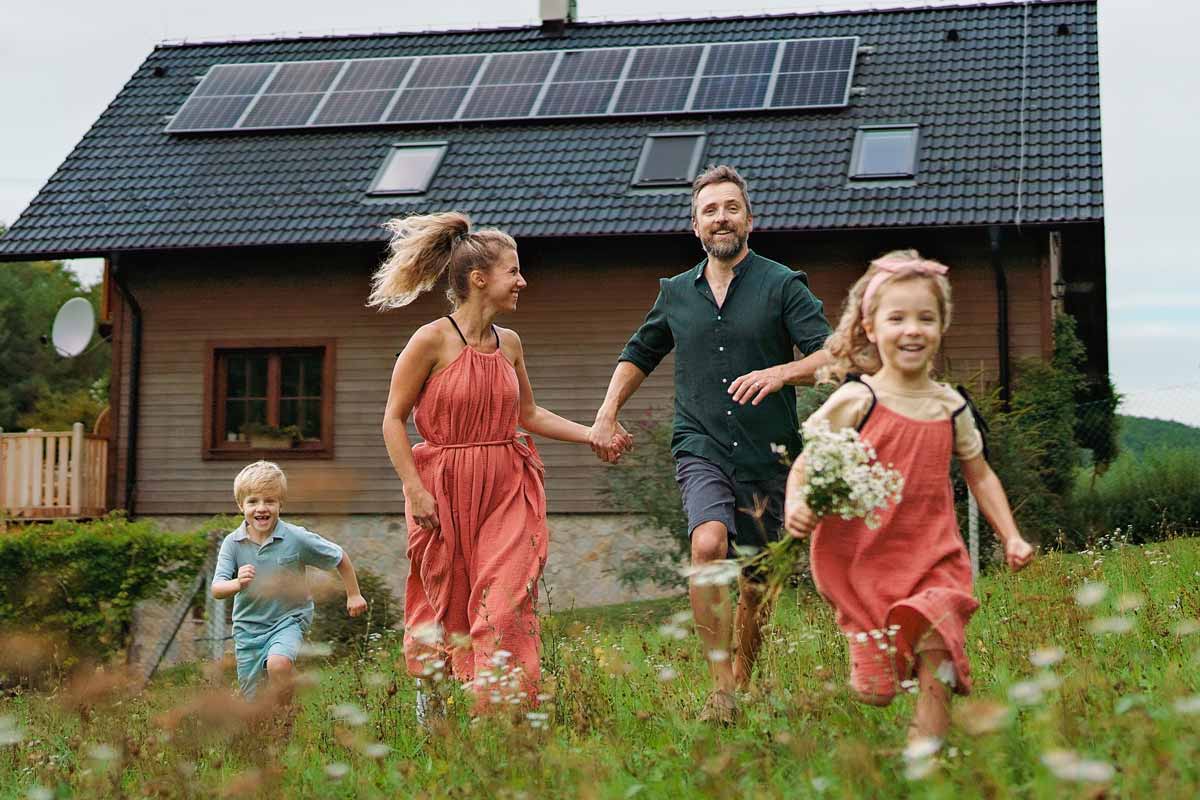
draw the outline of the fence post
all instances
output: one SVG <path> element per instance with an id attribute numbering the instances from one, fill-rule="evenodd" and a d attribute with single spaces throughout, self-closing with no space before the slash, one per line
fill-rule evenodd
<path id="1" fill-rule="evenodd" d="M 980 571 L 979 556 L 979 508 L 974 494 L 968 490 L 968 545 L 973 577 L 977 579 Z"/>
<path id="2" fill-rule="evenodd" d="M 84 463 L 83 426 L 81 422 L 75 422 L 72 427 L 70 483 L 70 512 L 72 516 L 80 516 L 82 508 L 82 484 Z"/>

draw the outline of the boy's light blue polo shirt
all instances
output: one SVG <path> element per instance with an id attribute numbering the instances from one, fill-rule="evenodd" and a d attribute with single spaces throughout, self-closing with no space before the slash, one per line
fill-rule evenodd
<path id="1" fill-rule="evenodd" d="M 327 570 L 335 569 L 343 558 L 343 548 L 304 528 L 279 519 L 269 541 L 260 546 L 248 537 L 244 522 L 223 540 L 214 573 L 214 582 L 234 579 L 241 566 L 249 564 L 255 566 L 255 577 L 247 587 L 234 596 L 233 619 L 235 645 L 254 638 L 272 629 L 282 620 L 289 617 L 296 619 L 306 632 L 313 620 L 314 604 L 308 590 L 305 573 L 306 565 Z"/>

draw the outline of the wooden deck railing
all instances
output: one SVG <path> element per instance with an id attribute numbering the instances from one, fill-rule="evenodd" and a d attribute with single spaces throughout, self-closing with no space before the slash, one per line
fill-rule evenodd
<path id="1" fill-rule="evenodd" d="M 0 513 L 9 518 L 38 519 L 61 517 L 101 517 L 107 510 L 107 438 L 85 433 L 82 423 L 76 423 L 71 431 L 59 432 L 30 431 L 25 433 L 0 433 Z"/>

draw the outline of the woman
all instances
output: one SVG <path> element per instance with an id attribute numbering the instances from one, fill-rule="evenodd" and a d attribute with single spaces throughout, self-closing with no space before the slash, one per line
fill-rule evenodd
<path id="1" fill-rule="evenodd" d="M 515 311 L 520 291 L 528 285 L 521 274 L 515 240 L 497 229 L 473 230 L 466 215 L 454 212 L 392 220 L 391 255 L 375 274 L 369 305 L 384 309 L 406 305 L 431 288 L 446 271 L 452 313 L 418 328 L 394 365 L 383 428 L 388 454 L 403 484 L 409 539 L 410 574 L 406 586 L 404 647 L 410 675 L 433 675 L 447 651 L 455 677 L 475 683 L 477 712 L 490 703 L 535 701 L 540 673 L 540 637 L 536 613 L 537 583 L 546 562 L 548 536 L 542 463 L 530 439 L 516 428 L 553 439 L 588 444 L 589 429 L 536 405 L 526 369 L 521 341 L 515 332 L 492 324 L 497 314 Z M 425 441 L 412 447 L 405 425 L 414 408 L 416 428 Z M 621 452 L 633 444 L 623 429 L 614 437 L 613 448 Z M 419 716 L 428 697 L 418 694 Z"/>

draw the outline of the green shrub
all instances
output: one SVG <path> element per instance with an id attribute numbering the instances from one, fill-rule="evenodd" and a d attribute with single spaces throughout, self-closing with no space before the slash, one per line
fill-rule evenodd
<path id="1" fill-rule="evenodd" d="M 606 484 L 600 491 L 615 510 L 634 514 L 639 531 L 648 534 L 647 542 L 635 549 L 616 569 L 616 577 L 625 588 L 634 589 L 646 582 L 665 588 L 682 586 L 684 581 L 678 570 L 679 563 L 690 558 L 687 522 L 675 477 L 674 460 L 671 452 L 672 422 L 647 415 L 631 426 L 635 441 L 635 449 L 623 457 L 619 465 L 605 470 Z"/>
<path id="2" fill-rule="evenodd" d="M 46 636 L 66 645 L 55 654 L 55 668 L 64 669 L 82 661 L 104 661 L 124 648 L 135 604 L 145 600 L 168 595 L 174 581 L 186 582 L 196 576 L 211 545 L 203 531 L 181 534 L 164 532 L 148 521 L 130 521 L 119 513 L 91 522 L 60 521 L 19 526 L 0 536 L 0 632 Z"/>
<path id="3" fill-rule="evenodd" d="M 356 568 L 361 593 L 368 603 L 368 611 L 354 619 L 347 615 L 345 595 L 339 591 L 332 592 L 317 600 L 313 623 L 308 635 L 310 641 L 327 643 L 332 646 L 335 655 L 364 654 L 372 647 L 373 638 L 378 639 L 399 622 L 402 606 L 393 596 L 385 579 L 369 569 Z"/>
<path id="4" fill-rule="evenodd" d="M 1114 531 L 1121 528 L 1120 540 L 1135 544 L 1159 541 L 1178 535 L 1193 534 L 1200 530 L 1200 490 L 1196 487 L 1200 469 L 1200 450 L 1163 447 L 1146 452 L 1139 458 L 1131 454 L 1121 456 L 1104 475 L 1077 487 L 1074 500 L 1075 514 L 1074 537 L 1089 546 L 1104 537 L 1112 537 Z"/>

